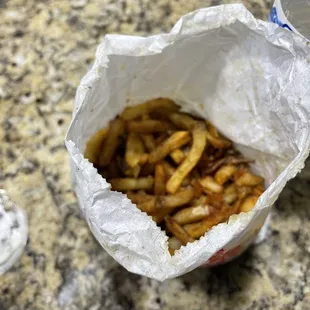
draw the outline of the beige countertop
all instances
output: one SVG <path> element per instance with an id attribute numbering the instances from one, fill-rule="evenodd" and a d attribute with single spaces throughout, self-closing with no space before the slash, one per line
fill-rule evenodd
<path id="1" fill-rule="evenodd" d="M 143 35 L 168 31 L 181 15 L 200 7 L 239 1 L 162 0 L 158 1 L 144 0 L 76 0 L 68 1 L 0 0 L 0 187 L 6 189 L 14 200 L 27 211 L 29 222 L 29 238 L 25 253 L 9 272 L 0 277 L 0 310 L 37 309 L 114 309 L 177 310 L 238 309 L 310 309 L 310 235 L 309 231 L 310 209 L 310 161 L 302 173 L 289 183 L 277 202 L 272 213 L 266 241 L 249 249 L 244 255 L 229 264 L 209 270 L 201 268 L 179 278 L 161 283 L 129 273 L 114 261 L 99 245 L 92 236 L 80 213 L 70 185 L 68 156 L 64 147 L 64 136 L 70 121 L 76 87 L 94 59 L 96 47 L 107 33 L 139 34 Z M 272 2 L 260 0 L 243 0 L 247 7 L 258 17 L 266 19 Z"/>

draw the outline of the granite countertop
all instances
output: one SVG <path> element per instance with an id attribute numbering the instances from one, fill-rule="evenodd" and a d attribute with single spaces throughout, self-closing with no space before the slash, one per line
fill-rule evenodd
<path id="1" fill-rule="evenodd" d="M 80 213 L 70 186 L 68 157 L 63 142 L 65 133 L 70 121 L 76 87 L 94 59 L 96 47 L 108 32 L 145 35 L 168 31 L 181 15 L 200 7 L 239 1 L 191 0 L 118 0 L 67 0 L 40 1 L 30 0 L 0 0 L 0 162 L 0 188 L 6 189 L 17 204 L 26 210 L 29 220 L 29 238 L 25 253 L 9 272 L 0 277 L 0 310 L 37 309 L 114 309 L 177 310 L 238 309 L 310 309 L 310 236 L 309 231 L 310 209 L 310 160 L 302 173 L 287 185 L 273 209 L 266 241 L 249 249 L 244 255 L 229 264 L 209 270 L 200 268 L 179 278 L 162 283 L 129 273 L 109 256 L 94 239 Z M 257 17 L 266 18 L 272 1 L 256 0 L 242 1 Z"/>

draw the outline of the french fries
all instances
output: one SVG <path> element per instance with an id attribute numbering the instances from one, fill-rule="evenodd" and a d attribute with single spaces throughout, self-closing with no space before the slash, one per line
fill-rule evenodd
<path id="1" fill-rule="evenodd" d="M 138 208 L 142 211 L 148 213 L 154 213 L 156 210 L 156 198 L 154 197 L 155 198 L 151 199 L 145 201 L 138 204 L 137 205 Z"/>
<path id="2" fill-rule="evenodd" d="M 246 198 L 242 203 L 240 207 L 240 212 L 248 212 L 252 210 L 256 203 L 259 197 L 257 196 L 250 196 Z"/>
<path id="3" fill-rule="evenodd" d="M 124 173 L 126 177 L 132 177 L 137 178 L 139 176 L 141 169 L 141 167 L 140 166 L 136 166 L 132 168 L 129 168 L 131 167 L 124 169 Z M 108 171 L 109 171 L 110 166 L 109 164 Z"/>
<path id="4" fill-rule="evenodd" d="M 262 184 L 261 184 L 259 185 L 258 185 L 254 188 L 252 193 L 254 194 L 252 195 L 255 195 L 259 197 L 264 192 L 264 188 Z"/>
<path id="5" fill-rule="evenodd" d="M 154 148 L 155 150 L 156 145 L 154 137 L 150 134 L 141 134 L 141 138 L 148 152 L 151 152 Z"/>
<path id="6" fill-rule="evenodd" d="M 154 120 L 148 119 L 150 120 L 132 121 L 128 121 L 127 124 L 127 128 L 128 132 L 145 133 L 147 133 L 166 132 L 167 130 L 174 129 L 174 126 L 170 123 L 165 121 L 159 120 Z"/>
<path id="7" fill-rule="evenodd" d="M 133 203 L 138 204 L 143 203 L 149 200 L 153 200 L 154 198 L 155 197 L 151 195 L 147 195 L 143 190 L 142 194 L 141 191 L 137 193 L 131 192 L 133 191 L 129 191 L 125 194 L 127 194 L 127 196 Z"/>
<path id="8" fill-rule="evenodd" d="M 122 119 L 126 120 L 130 120 L 138 118 L 142 116 L 150 113 L 155 110 L 159 109 L 163 109 L 170 112 L 175 112 L 179 110 L 179 108 L 172 100 L 164 98 L 157 98 L 159 99 L 154 99 L 149 101 L 142 104 L 131 107 L 126 108 L 120 116 Z"/>
<path id="9" fill-rule="evenodd" d="M 205 204 L 206 205 L 201 205 L 185 208 L 179 211 L 171 217 L 179 224 L 182 225 L 191 223 L 199 221 L 206 217 L 215 212 L 215 208 L 209 205 Z"/>
<path id="10" fill-rule="evenodd" d="M 168 138 L 168 135 L 166 133 L 162 133 L 155 141 L 156 146 L 160 145 L 164 140 Z"/>
<path id="11" fill-rule="evenodd" d="M 236 187 L 234 184 L 232 184 L 227 187 L 226 187 L 224 191 L 223 198 L 226 204 L 231 204 L 237 200 L 238 199 L 238 195 Z"/>
<path id="12" fill-rule="evenodd" d="M 103 167 L 108 165 L 111 161 L 113 157 L 120 142 L 119 138 L 124 132 L 125 126 L 124 122 L 120 119 L 116 119 L 111 122 L 110 125 L 106 138 L 104 140 L 102 148 L 103 151 L 100 154 L 99 164 Z"/>
<path id="13" fill-rule="evenodd" d="M 173 134 L 150 153 L 148 162 L 151 163 L 155 163 L 161 160 L 174 150 L 186 144 L 190 141 L 190 135 L 188 131 L 178 131 Z"/>
<path id="14" fill-rule="evenodd" d="M 135 133 L 131 132 L 132 133 L 129 133 L 127 138 L 126 147 L 125 160 L 129 167 L 133 168 L 137 166 L 139 165 L 137 164 L 143 164 L 148 160 L 148 156 L 144 151 L 144 146 L 139 135 Z"/>
<path id="15" fill-rule="evenodd" d="M 195 178 L 195 174 L 193 174 L 193 178 L 190 183 L 193 187 L 195 191 L 194 193 L 194 197 L 200 198 L 198 197 L 204 197 L 202 196 L 203 192 L 203 189 L 199 182 L 199 179 L 197 178 Z"/>
<path id="16" fill-rule="evenodd" d="M 220 149 L 224 148 L 228 148 L 231 147 L 232 143 L 228 140 L 220 136 L 217 130 L 213 125 L 208 122 L 207 123 L 207 128 L 208 130 L 207 135 L 207 139 L 213 147 Z"/>
<path id="17" fill-rule="evenodd" d="M 166 186 L 167 192 L 174 194 L 179 188 L 181 184 L 184 179 L 191 171 L 195 167 L 201 156 L 205 148 L 206 144 L 206 132 L 205 127 L 201 124 L 197 123 L 193 129 L 193 143 L 190 151 L 187 157 L 181 164 L 174 173 L 168 181 Z"/>
<path id="18" fill-rule="evenodd" d="M 119 191 L 126 192 L 124 191 L 139 190 L 141 189 L 146 190 L 150 190 L 153 186 L 154 182 L 154 178 L 151 176 L 147 177 L 137 178 L 119 178 L 111 179 L 110 182 L 111 185 L 114 190 Z"/>
<path id="19" fill-rule="evenodd" d="M 168 248 L 171 255 L 171 256 L 174 255 L 175 251 L 181 248 L 182 244 L 180 240 L 175 237 L 170 237 L 168 241 Z"/>
<path id="20" fill-rule="evenodd" d="M 252 190 L 252 189 L 253 188 L 244 186 L 242 187 L 237 187 L 238 198 L 239 200 L 243 200 L 245 198 L 249 195 L 251 194 Z"/>
<path id="21" fill-rule="evenodd" d="M 222 185 L 231 179 L 236 171 L 237 171 L 237 167 L 233 165 L 224 165 L 226 166 L 222 166 L 216 173 L 214 178 L 217 183 L 221 185 Z"/>
<path id="22" fill-rule="evenodd" d="M 155 167 L 155 175 L 154 190 L 154 194 L 157 195 L 164 195 L 166 190 L 165 187 L 166 181 L 166 177 L 164 165 L 161 163 L 157 163 Z"/>
<path id="23" fill-rule="evenodd" d="M 203 188 L 206 192 L 207 193 L 211 193 L 209 192 L 216 193 L 221 193 L 223 190 L 223 186 L 218 183 L 210 176 L 206 176 L 206 177 L 200 180 L 200 183 Z"/>
<path id="24" fill-rule="evenodd" d="M 166 175 L 170 178 L 175 172 L 176 169 L 167 161 L 163 160 L 162 162 L 164 166 Z"/>
<path id="25" fill-rule="evenodd" d="M 179 164 L 184 160 L 185 156 L 184 152 L 180 149 L 178 148 L 176 149 L 170 153 L 170 156 L 176 164 Z"/>
<path id="26" fill-rule="evenodd" d="M 191 130 L 196 126 L 197 122 L 197 121 L 192 118 L 192 117 L 186 114 L 180 113 L 173 113 L 168 115 L 169 120 L 177 127 L 181 128 L 182 129 Z"/>
<path id="27" fill-rule="evenodd" d="M 211 205 L 220 211 L 223 206 L 225 202 L 224 197 L 222 194 L 223 193 L 214 193 L 210 192 L 209 194 L 208 192 L 208 198 L 210 205 Z"/>
<path id="28" fill-rule="evenodd" d="M 210 202 L 210 198 L 205 195 L 202 195 L 192 201 L 191 204 L 192 206 L 196 206 L 208 204 Z"/>
<path id="29" fill-rule="evenodd" d="M 189 224 L 185 225 L 184 228 L 189 235 L 193 238 L 199 238 L 202 236 L 214 226 L 229 219 L 229 217 L 238 211 L 240 205 L 238 201 L 233 205 L 235 206 L 230 207 L 224 206 L 221 211 L 222 212 L 218 212 L 214 213 L 207 217 L 203 220 L 197 223 Z"/>
<path id="30" fill-rule="evenodd" d="M 100 155 L 98 151 L 100 148 L 102 144 L 104 139 L 106 138 L 107 130 L 105 127 L 104 129 L 103 129 L 99 131 L 93 136 L 91 138 L 88 142 L 86 146 L 86 149 L 84 155 L 89 161 L 96 165 L 100 164 L 99 163 L 99 159 Z"/>
<path id="31" fill-rule="evenodd" d="M 241 187 L 242 186 L 256 186 L 262 183 L 263 182 L 263 178 L 259 176 L 254 175 L 248 172 L 246 172 L 239 177 L 237 179 L 235 182 L 236 185 Z"/>
<path id="32" fill-rule="evenodd" d="M 165 219 L 165 223 L 168 230 L 171 231 L 176 238 L 181 241 L 182 244 L 185 245 L 189 242 L 193 242 L 195 239 L 192 238 L 183 227 L 173 220 L 171 217 L 167 216 Z"/>
<path id="33" fill-rule="evenodd" d="M 184 205 L 188 203 L 193 199 L 195 192 L 194 188 L 190 186 L 186 188 L 182 189 L 176 193 L 172 195 L 170 195 L 162 196 L 158 197 L 160 205 L 165 208 L 175 208 Z"/>
<path id="34" fill-rule="evenodd" d="M 157 210 L 151 214 L 152 216 L 153 221 L 154 221 L 158 224 L 162 222 L 166 216 L 171 214 L 174 210 L 175 209 L 169 208 L 162 208 L 158 210 Z"/>
<path id="35" fill-rule="evenodd" d="M 240 153 L 233 148 L 232 142 L 220 135 L 216 128 L 208 122 L 187 114 L 179 112 L 179 108 L 171 99 L 158 98 L 136 106 L 126 108 L 120 116 L 111 122 L 109 128 L 100 131 L 90 139 L 86 147 L 85 156 L 98 168 L 98 172 L 111 184 L 112 190 L 123 192 L 142 212 L 146 212 L 158 224 L 165 229 L 169 238 L 169 251 L 172 256 L 181 246 L 198 239 L 216 225 L 228 221 L 231 215 L 251 211 L 254 207 L 259 197 L 264 191 L 263 178 L 250 173 L 249 166 L 252 160 L 242 157 Z"/>
<path id="36" fill-rule="evenodd" d="M 217 170 L 218 169 L 223 165 L 228 164 L 237 165 L 244 164 L 248 164 L 253 162 L 253 160 L 250 160 L 245 158 L 228 155 L 229 156 L 216 160 L 217 161 L 210 160 L 207 158 L 205 157 L 201 159 L 205 160 L 202 162 L 200 162 L 200 166 L 205 169 L 203 171 L 205 175 L 210 174 Z"/>

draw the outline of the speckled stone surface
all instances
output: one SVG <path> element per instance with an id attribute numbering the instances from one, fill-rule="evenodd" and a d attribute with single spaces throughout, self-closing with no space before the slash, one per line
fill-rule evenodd
<path id="1" fill-rule="evenodd" d="M 68 159 L 63 142 L 66 129 L 70 121 L 75 91 L 79 81 L 93 61 L 96 47 L 107 32 L 144 35 L 168 31 L 181 15 L 201 7 L 239 1 L 191 0 L 70 0 L 37 1 L 31 0 L 0 0 L 0 187 L 5 188 L 16 202 L 27 211 L 29 219 L 29 240 L 24 254 L 9 272 L 0 278 L 0 310 L 39 309 L 80 309 L 84 310 L 109 309 L 181 310 L 236 309 L 287 309 L 310 310 L 310 160 L 304 171 L 286 187 L 273 210 L 266 241 L 250 249 L 241 257 L 227 265 L 210 270 L 199 269 L 179 278 L 161 283 L 129 273 L 114 261 L 93 238 L 79 212 L 76 200 L 70 188 Z M 272 1 L 256 0 L 242 1 L 257 17 L 266 18 Z"/>

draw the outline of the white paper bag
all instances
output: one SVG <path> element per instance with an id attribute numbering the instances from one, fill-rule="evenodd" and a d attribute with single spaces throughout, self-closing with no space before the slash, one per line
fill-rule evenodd
<path id="1" fill-rule="evenodd" d="M 120 35 L 107 35 L 97 51 L 95 64 L 92 69 L 82 80 L 77 92 L 73 119 L 66 138 L 66 144 L 71 158 L 73 186 L 79 200 L 81 208 L 91 230 L 104 249 L 129 271 L 162 281 L 184 274 L 203 264 L 212 265 L 225 262 L 239 254 L 253 241 L 264 222 L 273 204 L 289 179 L 293 178 L 302 168 L 309 152 L 310 138 L 310 83 L 309 48 L 301 38 L 273 24 L 257 20 L 241 5 L 223 5 L 193 12 L 182 17 L 169 33 L 144 38 Z M 232 216 L 228 223 L 219 224 L 197 241 L 181 248 L 173 257 L 169 255 L 166 235 L 147 214 L 142 212 L 122 193 L 111 191 L 110 185 L 99 175 L 94 167 L 82 155 L 89 137 L 105 126 L 127 106 L 137 104 L 156 97 L 167 97 L 176 101 L 186 111 L 208 119 L 225 135 L 230 138 L 244 155 L 255 160 L 254 171 L 265 178 L 268 187 L 251 212 Z"/>

